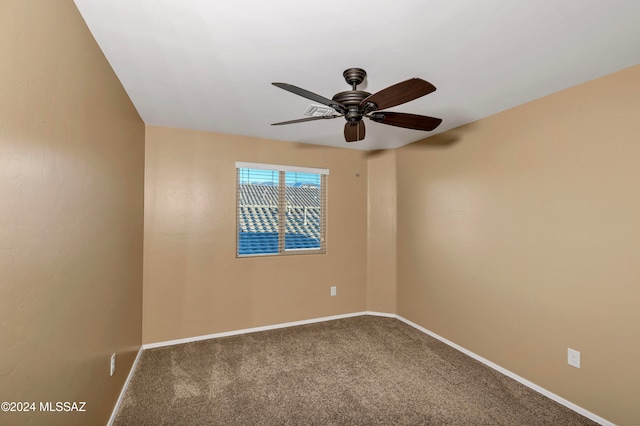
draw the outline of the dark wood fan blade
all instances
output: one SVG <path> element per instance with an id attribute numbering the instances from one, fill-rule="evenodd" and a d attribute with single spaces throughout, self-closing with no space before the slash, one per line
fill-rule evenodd
<path id="1" fill-rule="evenodd" d="M 428 82 L 419 78 L 413 78 L 403 82 L 390 86 L 365 98 L 359 105 L 364 108 L 368 103 L 372 103 L 377 106 L 377 110 L 381 110 L 393 107 L 413 100 L 428 94 L 436 90 L 435 86 Z"/>
<path id="2" fill-rule="evenodd" d="M 343 115 L 332 115 L 328 116 L 322 116 L 310 117 L 293 120 L 275 123 L 270 124 L 272 125 L 282 125 L 298 123 L 312 121 L 326 119 L 331 119 L 340 117 Z"/>
<path id="3" fill-rule="evenodd" d="M 431 131 L 438 127 L 443 119 L 426 116 L 405 113 L 383 112 L 375 112 L 370 114 L 369 118 L 377 122 L 394 126 L 418 130 Z"/>
<path id="4" fill-rule="evenodd" d="M 274 82 L 273 85 L 280 88 L 290 92 L 314 101 L 328 106 L 335 109 L 339 112 L 343 112 L 346 111 L 346 107 L 343 105 L 333 100 L 324 97 L 296 86 L 285 83 L 280 83 Z"/>
<path id="5" fill-rule="evenodd" d="M 355 124 L 349 122 L 345 123 L 344 134 L 346 142 L 353 142 L 363 140 L 365 137 L 365 126 L 363 121 L 359 121 Z"/>

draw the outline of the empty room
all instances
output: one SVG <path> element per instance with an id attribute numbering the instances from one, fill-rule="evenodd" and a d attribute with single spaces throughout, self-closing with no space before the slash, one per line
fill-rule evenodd
<path id="1" fill-rule="evenodd" d="M 3 0 L 0 4 L 0 419 L 2 425 L 272 424 L 361 425 L 640 425 L 640 190 L 640 2 L 633 0 L 488 0 L 327 1 L 323 3 L 183 0 Z"/>

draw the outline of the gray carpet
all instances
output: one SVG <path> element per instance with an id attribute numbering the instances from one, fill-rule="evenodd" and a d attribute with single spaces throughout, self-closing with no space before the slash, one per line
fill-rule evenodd
<path id="1" fill-rule="evenodd" d="M 144 350 L 115 420 L 116 425 L 529 425 L 591 425 L 595 423 L 396 319 L 371 316 L 362 316 L 314 324 Z"/>

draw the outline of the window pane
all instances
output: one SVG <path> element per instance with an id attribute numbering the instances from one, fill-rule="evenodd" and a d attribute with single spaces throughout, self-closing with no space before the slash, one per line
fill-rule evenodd
<path id="1" fill-rule="evenodd" d="M 285 172 L 286 213 L 285 250 L 316 249 L 320 249 L 321 245 L 320 237 L 321 233 L 321 175 L 317 174 L 294 172 Z"/>
<path id="2" fill-rule="evenodd" d="M 278 208 L 279 186 L 279 175 L 277 171 L 241 168 L 238 175 L 239 179 L 238 198 L 238 255 L 267 254 L 278 254 Z"/>

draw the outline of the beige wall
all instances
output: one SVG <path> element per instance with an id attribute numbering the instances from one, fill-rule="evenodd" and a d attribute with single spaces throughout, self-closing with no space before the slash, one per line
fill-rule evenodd
<path id="1" fill-rule="evenodd" d="M 366 157 L 360 151 L 306 145 L 229 135 L 150 126 L 146 127 L 144 283 L 143 342 L 149 343 L 365 310 L 367 211 L 367 190 Z M 236 204 L 236 161 L 241 161 L 329 168 L 327 254 L 269 257 L 236 258 L 235 208 Z M 330 286 L 337 286 L 337 296 L 330 297 Z"/>
<path id="2" fill-rule="evenodd" d="M 397 151 L 398 195 L 398 314 L 617 424 L 640 424 L 640 369 L 637 362 L 640 351 L 640 200 L 640 66 L 636 66 L 495 115 L 457 130 L 458 141 L 448 147 L 433 148 L 419 142 Z M 567 347 L 582 351 L 582 369 L 567 366 Z"/>
<path id="3" fill-rule="evenodd" d="M 396 313 L 396 151 L 392 150 L 371 152 L 367 157 L 368 174 L 367 259 L 367 275 L 366 298 L 367 310 L 376 312 L 389 313 Z"/>
<path id="4" fill-rule="evenodd" d="M 3 0 L 0 4 L 0 308 L 0 401 L 86 401 L 86 413 L 0 413 L 0 424 L 104 424 L 109 417 L 141 341 L 144 126 L 71 0 L 57 1 Z M 109 359 L 112 352 L 118 353 L 116 376 L 109 377 Z"/>

